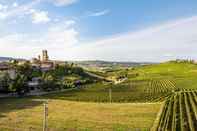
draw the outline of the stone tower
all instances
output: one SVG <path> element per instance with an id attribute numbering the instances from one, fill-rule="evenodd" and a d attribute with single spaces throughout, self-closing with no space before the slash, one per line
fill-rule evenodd
<path id="1" fill-rule="evenodd" d="M 38 55 L 38 60 L 41 61 L 41 57 L 42 56 Z"/>
<path id="2" fill-rule="evenodd" d="M 49 59 L 48 55 L 47 50 L 43 50 L 42 53 L 42 61 L 48 61 Z"/>

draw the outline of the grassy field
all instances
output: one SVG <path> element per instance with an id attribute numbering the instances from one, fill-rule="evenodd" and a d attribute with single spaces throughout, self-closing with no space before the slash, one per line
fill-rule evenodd
<path id="1" fill-rule="evenodd" d="M 67 100 L 50 99 L 48 103 L 49 111 L 48 122 L 48 126 L 51 131 L 77 130 L 86 130 L 84 131 L 91 130 L 116 130 L 123 131 L 131 129 L 149 130 L 153 124 L 155 118 L 160 107 L 161 103 L 151 103 L 137 104 L 133 103 L 121 104 L 93 103 L 77 102 L 65 101 Z M 14 129 L 19 131 L 23 131 L 31 129 L 37 131 L 42 130 L 43 110 L 42 98 L 36 99 L 38 98 L 23 98 L 19 99 L 5 99 L 0 101 L 1 106 L 0 111 L 0 129 L 4 131 L 13 131 Z"/>

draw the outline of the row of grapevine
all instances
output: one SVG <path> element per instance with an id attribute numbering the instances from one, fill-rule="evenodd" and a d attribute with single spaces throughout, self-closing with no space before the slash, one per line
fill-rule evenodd
<path id="1" fill-rule="evenodd" d="M 195 91 L 191 92 L 178 92 L 176 93 L 168 99 L 167 99 L 163 108 L 162 114 L 161 114 L 159 122 L 158 121 L 157 125 L 154 125 L 154 129 L 151 130 L 156 131 L 163 131 L 167 130 L 174 131 L 197 131 L 197 92 Z"/>
<path id="2" fill-rule="evenodd" d="M 145 93 L 146 92 L 151 94 L 160 93 L 170 92 L 176 89 L 175 83 L 170 80 L 165 79 L 163 80 L 150 80 L 148 87 L 145 89 Z"/>

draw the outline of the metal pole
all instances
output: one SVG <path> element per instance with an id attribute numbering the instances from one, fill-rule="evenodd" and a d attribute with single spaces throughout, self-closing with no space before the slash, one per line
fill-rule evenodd
<path id="1" fill-rule="evenodd" d="M 109 100 L 111 104 L 112 102 L 112 91 L 110 86 L 109 91 Z"/>
<path id="2" fill-rule="evenodd" d="M 47 121 L 48 109 L 46 101 L 44 104 L 44 112 L 43 125 L 43 131 L 47 131 Z"/>
<path id="3" fill-rule="evenodd" d="M 29 131 L 32 131 L 34 129 L 31 127 L 30 126 Z"/>

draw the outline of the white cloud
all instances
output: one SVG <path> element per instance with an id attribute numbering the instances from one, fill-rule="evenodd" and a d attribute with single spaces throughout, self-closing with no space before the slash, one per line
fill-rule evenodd
<path id="1" fill-rule="evenodd" d="M 56 18 L 52 21 L 57 22 L 61 21 L 59 20 L 61 19 Z"/>
<path id="2" fill-rule="evenodd" d="M 21 16 L 23 15 L 29 10 L 33 7 L 41 2 L 41 0 L 33 0 L 33 1 L 26 4 L 20 5 L 20 6 L 16 6 L 17 4 L 16 3 L 14 4 L 16 7 L 12 9 L 9 9 L 8 11 L 8 6 L 4 6 L 0 5 L 0 9 L 1 8 L 5 10 L 2 12 L 0 12 L 1 13 L 0 18 L 5 19 L 11 18 L 12 17 Z"/>
<path id="3" fill-rule="evenodd" d="M 50 47 L 47 48 L 60 49 L 61 50 L 74 45 L 78 42 L 78 34 L 79 34 L 74 27 L 74 23 L 75 23 L 73 20 L 67 20 L 58 24 L 55 24 L 49 28 L 47 34 L 46 33 L 44 37 L 43 35 L 43 39 L 48 42 L 45 43 L 47 43 L 46 47 L 46 49 L 49 43 Z M 73 24 L 70 24 L 71 22 L 72 21 Z"/>
<path id="4" fill-rule="evenodd" d="M 49 0 L 52 2 L 57 6 L 67 6 L 75 3 L 79 0 Z"/>
<path id="5" fill-rule="evenodd" d="M 95 59 L 110 60 L 133 61 L 161 61 L 170 59 L 181 58 L 192 58 L 197 59 L 197 55 L 196 51 L 197 47 L 197 30 L 195 30 L 197 27 L 197 16 L 193 16 L 195 17 L 186 18 L 179 20 L 169 22 L 156 26 L 145 29 L 140 31 L 134 32 L 125 33 L 102 39 L 85 44 L 81 44 L 81 46 L 76 47 L 71 50 L 75 54 L 75 58 L 86 59 Z M 165 54 L 168 54 L 167 58 Z"/>
<path id="6" fill-rule="evenodd" d="M 73 20 L 69 20 L 65 22 L 65 25 L 68 27 L 74 25 L 76 22 Z"/>
<path id="7" fill-rule="evenodd" d="M 48 50 L 51 57 L 52 58 L 60 59 L 64 59 L 65 58 L 65 54 L 67 54 L 68 49 L 69 49 L 77 43 L 78 43 L 78 35 L 79 33 L 75 30 L 74 25 L 67 26 L 63 23 L 67 23 L 67 21 L 64 22 L 52 25 L 45 34 L 10 34 L 6 36 L 0 38 L 0 56 L 5 56 L 29 58 L 36 57 L 36 56 L 42 49 L 46 49 Z M 72 20 L 67 20 L 70 21 Z"/>
<path id="8" fill-rule="evenodd" d="M 110 11 L 111 10 L 107 9 L 106 10 L 95 12 L 88 13 L 88 16 L 101 16 L 106 15 L 110 13 Z"/>
<path id="9" fill-rule="evenodd" d="M 51 20 L 48 15 L 48 12 L 44 11 L 39 11 L 31 10 L 32 12 L 32 23 L 38 24 L 39 23 L 46 23 L 50 21 Z"/>
<path id="10" fill-rule="evenodd" d="M 8 8 L 8 7 L 9 6 L 5 5 L 0 4 L 0 11 L 5 10 Z"/>
<path id="11" fill-rule="evenodd" d="M 179 58 L 193 58 L 197 59 L 197 55 L 196 51 L 197 47 L 197 16 L 188 18 L 184 18 L 179 20 L 172 21 L 155 26 L 144 29 L 136 32 L 132 32 L 124 33 L 86 43 L 80 43 L 78 38 L 79 34 L 77 30 L 74 27 L 76 22 L 72 20 L 68 20 L 60 23 L 56 23 L 50 27 L 46 33 L 42 34 L 27 35 L 19 34 L 11 34 L 7 36 L 0 38 L 0 56 L 7 56 L 20 57 L 30 58 L 37 55 L 42 49 L 48 49 L 51 57 L 58 59 L 70 59 L 74 60 L 78 59 L 82 60 L 87 59 L 100 59 L 105 60 L 128 61 L 160 61 Z"/>
<path id="12" fill-rule="evenodd" d="M 7 17 L 7 14 L 6 14 L 8 7 L 9 6 L 5 5 L 0 4 L 0 19 L 3 20 Z"/>
<path id="13" fill-rule="evenodd" d="M 4 19 L 2 20 L 6 19 L 7 15 L 6 13 L 2 12 L 0 12 L 0 19 Z"/>
<path id="14" fill-rule="evenodd" d="M 14 7 L 18 7 L 18 3 L 16 2 L 14 2 L 12 6 Z"/>

